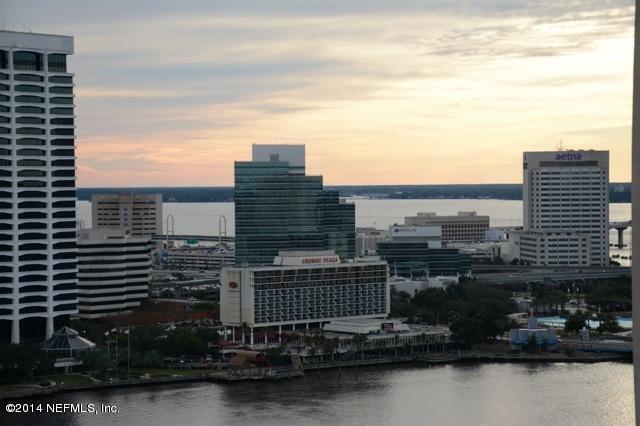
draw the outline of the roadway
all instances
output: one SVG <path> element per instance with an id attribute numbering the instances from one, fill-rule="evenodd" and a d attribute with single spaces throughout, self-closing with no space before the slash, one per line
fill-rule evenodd
<path id="1" fill-rule="evenodd" d="M 623 276 L 631 276 L 631 272 L 630 268 L 610 268 L 570 270 L 534 270 L 518 272 L 489 273 L 483 274 L 473 274 L 478 283 L 503 285 L 513 283 L 533 283 L 537 282 L 544 283 L 549 283 L 561 281 L 616 278 Z"/>

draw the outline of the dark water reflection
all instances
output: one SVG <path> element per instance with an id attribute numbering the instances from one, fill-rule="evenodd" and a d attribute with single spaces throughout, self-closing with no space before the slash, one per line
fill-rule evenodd
<path id="1" fill-rule="evenodd" d="M 305 425 L 328 424 L 369 425 L 509 425 L 520 424 L 543 425 L 633 425 L 633 368 L 631 364 L 602 363 L 593 365 L 583 364 L 553 364 L 543 365 L 497 364 L 450 366 L 428 368 L 404 367 L 366 368 L 308 373 L 304 379 L 289 382 L 222 385 L 200 383 L 176 387 L 168 386 L 68 394 L 43 399 L 36 402 L 107 403 L 118 405 L 119 413 L 99 415 L 83 414 L 21 416 L 4 416 L 1 424 L 54 425 L 253 425 Z"/>

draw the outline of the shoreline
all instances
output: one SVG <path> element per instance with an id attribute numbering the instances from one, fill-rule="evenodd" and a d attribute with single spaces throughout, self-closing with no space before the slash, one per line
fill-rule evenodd
<path id="1" fill-rule="evenodd" d="M 207 373 L 185 377 L 165 377 L 114 382 L 104 382 L 85 385 L 43 387 L 24 385 L 12 385 L 17 388 L 5 391 L 0 386 L 0 401 L 28 399 L 64 393 L 136 387 L 142 387 L 173 384 L 183 384 L 205 382 L 223 384 L 241 383 L 263 381 L 280 381 L 304 378 L 304 371 L 314 371 L 386 365 L 399 365 L 412 363 L 417 365 L 426 367 L 439 365 L 493 363 L 499 364 L 510 363 L 585 363 L 618 362 L 623 363 L 632 362 L 631 354 L 582 354 L 571 357 L 561 353 L 550 353 L 542 355 L 480 352 L 470 352 L 458 354 L 440 354 L 433 356 L 427 356 L 420 354 L 390 358 L 372 359 L 365 359 L 354 361 L 331 362 L 318 364 L 305 365 L 302 370 L 282 370 L 273 375 L 235 376 L 227 372 L 220 372 L 216 374 Z"/>

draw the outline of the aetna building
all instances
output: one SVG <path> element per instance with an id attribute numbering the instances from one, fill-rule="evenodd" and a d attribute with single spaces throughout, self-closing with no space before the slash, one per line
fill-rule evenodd
<path id="1" fill-rule="evenodd" d="M 510 234 L 510 241 L 515 253 L 519 253 L 520 259 L 535 265 L 592 265 L 605 266 L 609 264 L 609 151 L 583 151 L 525 152 L 523 158 L 523 231 Z"/>

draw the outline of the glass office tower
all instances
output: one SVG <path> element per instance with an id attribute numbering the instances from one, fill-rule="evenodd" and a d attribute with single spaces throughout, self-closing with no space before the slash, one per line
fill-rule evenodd
<path id="1" fill-rule="evenodd" d="M 340 203 L 337 191 L 324 191 L 322 176 L 305 176 L 304 145 L 253 145 L 253 162 L 235 162 L 235 217 L 236 265 L 252 265 L 271 264 L 280 250 L 333 250 L 342 258 L 353 258 L 355 254 L 355 205 Z"/>

